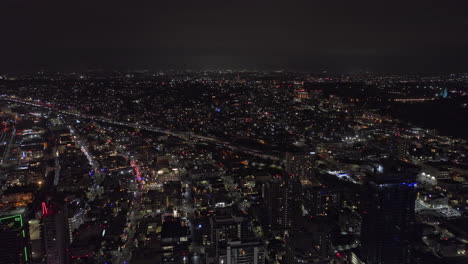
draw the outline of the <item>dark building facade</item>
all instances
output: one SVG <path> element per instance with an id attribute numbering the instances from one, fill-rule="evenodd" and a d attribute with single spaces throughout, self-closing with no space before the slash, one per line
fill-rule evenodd
<path id="1" fill-rule="evenodd" d="M 0 216 L 0 264 L 19 264 L 30 263 L 31 256 L 28 244 L 28 235 L 27 228 L 26 224 L 22 215 L 18 214 L 16 215 Z"/>
<path id="2" fill-rule="evenodd" d="M 62 208 L 52 206 L 48 207 L 43 207 L 43 219 L 42 221 L 44 245 L 46 257 L 46 264 L 66 264 L 70 263 L 70 257 L 67 251 L 70 244 L 69 226 L 66 207 Z"/>
<path id="3" fill-rule="evenodd" d="M 282 179 L 275 179 L 271 181 L 266 183 L 264 197 L 266 204 L 268 224 L 272 230 L 285 230 L 289 229 L 290 225 L 291 215 L 291 190 L 292 186 L 289 182 Z"/>
<path id="4" fill-rule="evenodd" d="M 327 190 L 321 186 L 304 186 L 300 200 L 303 204 L 303 213 L 312 216 L 326 216 L 333 209 L 339 208 L 340 202 L 340 192 L 333 189 Z"/>
<path id="5" fill-rule="evenodd" d="M 288 173 L 291 178 L 297 178 L 301 181 L 309 180 L 312 175 L 313 177 L 313 173 L 314 163 L 316 158 L 315 156 L 315 152 L 287 152 L 285 156 L 285 169 Z"/>
<path id="6" fill-rule="evenodd" d="M 363 215 L 361 242 L 362 242 L 362 256 L 365 263 L 372 264 L 399 264 L 408 263 L 410 258 L 410 249 L 409 245 L 411 236 L 411 229 L 414 218 L 414 211 L 416 195 L 416 185 L 414 181 L 417 170 L 402 163 L 394 162 L 383 165 L 376 165 L 374 177 L 367 183 L 367 187 L 363 196 L 363 206 L 362 217 Z"/>

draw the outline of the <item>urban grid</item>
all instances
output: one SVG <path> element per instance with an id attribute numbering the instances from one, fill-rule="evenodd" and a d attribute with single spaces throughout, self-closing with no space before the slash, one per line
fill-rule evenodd
<path id="1" fill-rule="evenodd" d="M 83 11 L 83 6 L 93 6 L 89 1 L 66 8 L 60 5 L 22 1 L 5 2 L 5 17 L 13 19 L 19 11 L 31 16 L 14 22 L 15 31 L 25 33 L 8 37 L 8 28 L 0 48 L 6 57 L 0 61 L 0 264 L 420 264 L 468 264 L 468 63 L 468 38 L 462 34 L 455 36 L 463 23 L 468 29 L 468 15 L 458 15 L 463 5 L 437 9 L 440 13 L 435 20 L 424 11 L 407 6 L 411 14 L 394 10 L 401 21 L 380 22 L 383 29 L 406 40 L 383 41 L 363 39 L 375 52 L 365 52 L 350 47 L 359 44 L 360 30 L 376 26 L 360 17 L 379 19 L 370 8 L 351 5 L 345 15 L 334 9 L 301 10 L 293 6 L 312 7 L 312 3 L 263 4 L 251 3 L 193 3 L 183 10 L 158 0 L 141 7 L 137 3 L 96 5 L 94 11 Z M 333 42 L 327 51 L 306 36 L 296 38 L 295 31 L 316 32 L 316 23 L 331 31 L 340 24 L 349 44 Z M 441 34 L 433 23 L 442 28 L 451 28 L 443 38 L 430 41 L 423 36 Z M 96 22 L 96 12 L 109 11 L 101 24 Z M 48 20 L 40 15 L 62 16 L 63 21 Z M 420 44 L 415 56 L 406 54 L 416 43 Z M 161 39 L 148 41 L 146 35 L 159 34 Z M 37 31 L 37 24 L 45 23 L 44 31 Z M 259 50 L 259 43 L 265 43 L 264 53 Z M 89 18 L 91 22 L 78 21 L 78 17 Z M 279 44 L 268 36 L 268 32 L 274 34 Z M 196 35 L 206 40 L 187 39 Z M 260 19 L 252 22 L 252 12 Z M 283 29 L 281 23 L 295 29 Z M 32 14 L 34 5 L 40 12 Z M 128 19 L 119 19 L 128 12 Z M 415 33 L 415 38 L 403 37 Z"/>

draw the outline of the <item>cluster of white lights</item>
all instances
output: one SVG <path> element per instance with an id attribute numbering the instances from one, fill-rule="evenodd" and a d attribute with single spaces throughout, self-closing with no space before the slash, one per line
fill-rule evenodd
<path id="1" fill-rule="evenodd" d="M 436 180 L 435 176 L 431 176 L 430 174 L 425 174 L 427 173 L 423 172 L 422 175 L 423 176 L 429 179 Z"/>

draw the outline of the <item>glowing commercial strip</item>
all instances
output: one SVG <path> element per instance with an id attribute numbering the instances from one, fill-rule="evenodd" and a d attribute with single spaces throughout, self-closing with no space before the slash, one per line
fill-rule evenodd
<path id="1" fill-rule="evenodd" d="M 142 176 L 141 172 L 139 168 L 134 161 L 130 161 L 131 168 L 132 167 L 133 167 L 137 175 L 137 180 L 140 180 L 138 181 L 142 180 L 142 179 L 141 175 Z"/>

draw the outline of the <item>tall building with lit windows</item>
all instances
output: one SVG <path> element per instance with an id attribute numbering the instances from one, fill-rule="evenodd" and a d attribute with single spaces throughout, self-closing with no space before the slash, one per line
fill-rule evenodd
<path id="1" fill-rule="evenodd" d="M 296 178 L 302 182 L 310 180 L 310 177 L 313 176 L 313 166 L 316 159 L 315 152 L 308 152 L 302 151 L 300 152 L 287 152 L 285 158 L 285 169 L 289 174 L 290 178 Z"/>
<path id="2" fill-rule="evenodd" d="M 30 261 L 31 255 L 28 242 L 28 235 L 27 225 L 22 215 L 20 214 L 14 214 L 16 215 L 0 216 L 0 264 L 22 264 L 31 263 Z"/>
<path id="3" fill-rule="evenodd" d="M 226 264 L 265 264 L 265 249 L 263 243 L 257 240 L 252 240 L 250 241 L 232 241 L 228 242 L 227 249 Z M 223 261 L 219 263 L 224 263 Z"/>
<path id="4" fill-rule="evenodd" d="M 66 206 L 63 208 L 49 206 L 51 207 L 47 207 L 43 207 L 43 218 L 42 222 L 43 228 L 43 235 L 45 252 L 46 262 L 48 264 L 68 264 L 70 257 L 67 252 L 70 242 L 69 229 L 68 220 L 66 212 Z"/>
<path id="5" fill-rule="evenodd" d="M 374 174 L 367 184 L 367 187 L 363 195 L 362 226 L 362 231 L 361 240 L 362 246 L 361 251 L 364 262 L 368 264 L 400 264 L 409 263 L 410 255 L 410 244 L 412 224 L 414 220 L 414 214 L 416 194 L 416 183 L 414 182 L 418 169 L 410 166 L 406 163 L 394 161 L 381 165 L 375 165 Z"/>
<path id="6" fill-rule="evenodd" d="M 264 198 L 266 203 L 268 226 L 273 230 L 282 231 L 289 229 L 290 225 L 291 215 L 291 191 L 292 185 L 291 183 L 280 178 L 276 178 L 266 183 L 264 187 Z"/>
<path id="7" fill-rule="evenodd" d="M 410 150 L 409 152 L 410 144 L 410 140 L 406 138 L 400 136 L 395 138 L 395 147 L 394 152 L 395 156 L 401 160 L 407 160 L 409 157 Z"/>

